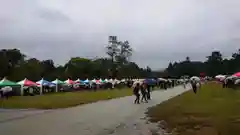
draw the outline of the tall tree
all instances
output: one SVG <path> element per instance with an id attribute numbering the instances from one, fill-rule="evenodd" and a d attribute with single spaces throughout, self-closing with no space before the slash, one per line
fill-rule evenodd
<path id="1" fill-rule="evenodd" d="M 113 62 L 114 62 L 116 57 L 119 53 L 120 49 L 119 51 L 119 42 L 117 41 L 117 37 L 115 36 L 109 36 L 109 42 L 106 48 L 107 50 L 106 51 L 107 55 L 109 55 L 112 61 Z"/>
<path id="2" fill-rule="evenodd" d="M 43 76 L 47 79 L 51 79 L 49 80 L 55 79 L 54 70 L 55 70 L 54 61 L 52 60 L 44 60 L 40 62 L 40 63 L 42 67 L 42 76 Z"/>
<path id="3" fill-rule="evenodd" d="M 187 56 L 185 61 L 188 62 L 190 62 L 191 61 L 189 56 Z"/>
<path id="4" fill-rule="evenodd" d="M 222 55 L 220 51 L 213 51 L 210 56 L 207 56 L 207 60 L 206 62 L 208 70 L 208 74 L 212 75 L 210 76 L 215 76 L 222 73 L 223 72 L 222 61 L 223 60 Z"/>
<path id="5" fill-rule="evenodd" d="M 128 59 L 132 56 L 132 52 L 133 50 L 130 45 L 128 41 L 121 42 L 120 40 L 119 44 L 120 48 L 119 46 L 120 50 L 119 48 L 119 53 L 116 57 L 118 62 L 121 64 L 125 64 L 130 60 Z"/>
<path id="6" fill-rule="evenodd" d="M 20 52 L 20 50 L 16 49 L 2 49 L 4 50 L 0 50 L 0 66 L 2 71 L 0 73 L 0 77 L 2 77 L 9 76 L 14 69 L 14 68 L 18 66 L 24 61 L 25 55 Z"/>
<path id="7" fill-rule="evenodd" d="M 90 70 L 91 72 L 93 67 L 92 65 L 92 61 L 88 59 L 84 58 L 76 57 L 72 58 L 71 58 L 67 64 L 65 66 L 66 70 L 65 71 L 65 75 L 67 78 L 76 79 L 79 77 L 83 77 L 84 78 L 89 76 L 90 74 Z"/>

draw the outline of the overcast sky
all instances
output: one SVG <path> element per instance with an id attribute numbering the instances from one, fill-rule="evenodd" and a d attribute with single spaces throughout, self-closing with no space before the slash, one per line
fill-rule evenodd
<path id="1" fill-rule="evenodd" d="M 76 56 L 92 58 L 106 56 L 104 46 L 107 44 L 108 36 L 113 35 L 118 36 L 120 40 L 129 40 L 134 50 L 132 60 L 136 62 L 142 67 L 149 65 L 152 69 L 157 69 L 166 67 L 170 61 L 177 61 L 185 59 L 187 55 L 193 60 L 204 60 L 206 55 L 209 55 L 212 50 L 221 50 L 225 56 L 231 55 L 231 53 L 236 51 L 240 46 L 240 0 L 0 0 L 0 49 L 5 48 L 17 48 L 30 57 L 35 57 L 41 60 L 46 59 L 52 59 L 58 64 L 63 64 L 72 57 Z"/>

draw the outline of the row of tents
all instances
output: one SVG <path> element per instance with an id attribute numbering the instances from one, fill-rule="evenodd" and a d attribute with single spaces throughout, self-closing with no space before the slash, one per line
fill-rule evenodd
<path id="1" fill-rule="evenodd" d="M 186 79 L 187 78 L 177 79 L 167 79 L 163 78 L 151 79 L 152 78 L 146 79 L 124 79 L 120 80 L 116 79 L 95 79 L 91 80 L 87 79 L 85 80 L 78 79 L 74 81 L 70 79 L 68 79 L 64 81 L 57 79 L 53 81 L 48 81 L 42 78 L 42 79 L 36 82 L 29 80 L 26 78 L 21 81 L 17 82 L 15 82 L 8 80 L 5 78 L 3 78 L 0 82 L 0 89 L 1 87 L 0 93 L 2 89 L 6 89 L 7 86 L 9 89 L 13 87 L 19 87 L 18 90 L 17 90 L 20 95 L 24 95 L 24 88 L 33 86 L 34 87 L 38 87 L 38 92 L 40 95 L 43 94 L 43 91 L 45 87 L 50 87 L 53 91 L 58 92 L 62 86 L 70 86 L 79 85 L 86 86 L 97 85 L 104 86 L 104 84 L 109 84 L 113 86 L 114 89 L 114 86 L 121 83 L 126 84 L 130 81 L 132 86 L 136 85 L 138 83 L 145 83 L 153 86 L 155 85 L 159 85 L 159 83 L 164 82 L 172 83 L 173 82 L 182 83 L 187 81 L 188 80 L 195 80 L 200 81 L 200 78 L 196 76 L 193 76 L 193 77 Z M 21 88 L 20 92 L 19 89 L 19 88 Z"/>
<path id="2" fill-rule="evenodd" d="M 215 76 L 215 79 L 218 81 L 226 83 L 229 81 L 232 81 L 235 85 L 239 85 L 240 83 L 240 72 L 238 72 L 232 75 L 222 75 L 222 74 Z"/>
<path id="3" fill-rule="evenodd" d="M 0 88 L 5 89 L 5 87 L 9 88 L 10 89 L 12 87 L 17 87 L 17 86 L 21 87 L 20 94 L 20 95 L 24 95 L 24 88 L 27 87 L 32 87 L 30 86 L 38 87 L 40 88 L 40 92 L 39 90 L 40 96 L 43 92 L 43 87 L 47 86 L 53 88 L 55 87 L 55 92 L 58 92 L 59 86 L 63 86 L 63 85 L 67 86 L 82 85 L 90 85 L 94 84 L 97 85 L 101 85 L 109 83 L 114 86 L 115 85 L 122 83 L 125 83 L 130 80 L 128 79 L 124 79 L 120 80 L 116 79 L 96 79 L 90 80 L 88 79 L 84 80 L 78 79 L 74 81 L 70 79 L 68 79 L 65 81 L 64 81 L 57 79 L 53 81 L 49 81 L 42 79 L 36 82 L 29 80 L 26 78 L 23 80 L 18 82 L 14 82 L 6 79 L 7 78 L 3 78 L 0 82 Z M 150 84 L 155 84 L 157 80 L 153 79 L 131 79 L 131 81 L 136 82 L 144 82 Z"/>
<path id="4" fill-rule="evenodd" d="M 82 80 L 78 79 L 75 81 L 74 81 L 70 79 L 66 79 L 68 80 L 64 81 L 57 79 L 53 81 L 49 81 L 42 79 L 36 82 L 29 80 L 26 78 L 23 80 L 18 82 L 14 82 L 6 79 L 7 78 L 3 78 L 0 82 L 0 87 L 4 87 L 8 86 L 12 87 L 17 86 L 21 86 L 21 95 L 23 95 L 23 88 L 26 86 L 36 86 L 40 87 L 40 94 L 42 94 L 42 90 L 43 86 L 56 87 L 56 92 L 58 92 L 58 85 L 71 85 L 78 84 L 82 85 L 91 84 L 93 83 L 101 85 L 102 84 L 108 83 L 117 84 L 121 82 L 126 81 L 125 79 L 120 80 L 114 79 L 108 79 L 102 80 L 104 79 L 95 80 L 97 79 L 89 80 L 90 79 Z"/>

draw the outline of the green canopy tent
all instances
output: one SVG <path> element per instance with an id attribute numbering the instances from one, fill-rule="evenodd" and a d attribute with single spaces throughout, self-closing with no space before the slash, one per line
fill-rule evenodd
<path id="1" fill-rule="evenodd" d="M 5 78 L 1 80 L 0 83 L 0 88 L 8 86 L 10 87 L 19 86 L 19 89 L 21 85 L 18 84 L 14 82 L 10 81 Z"/>
<path id="2" fill-rule="evenodd" d="M 0 82 L 0 87 L 9 86 L 20 86 L 20 85 L 14 82 L 8 80 L 4 78 L 4 80 L 3 78 Z"/>
<path id="3" fill-rule="evenodd" d="M 55 80 L 51 82 L 56 85 L 56 92 L 58 92 L 58 85 L 64 84 L 66 83 L 58 79 Z"/>
<path id="4" fill-rule="evenodd" d="M 101 79 L 99 80 L 101 84 L 105 83 L 105 80 Z"/>

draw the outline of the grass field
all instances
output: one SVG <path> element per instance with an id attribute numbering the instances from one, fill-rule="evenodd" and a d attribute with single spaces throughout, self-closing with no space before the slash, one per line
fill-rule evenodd
<path id="1" fill-rule="evenodd" d="M 121 97 L 132 95 L 132 93 L 131 89 L 127 88 L 126 89 L 116 90 L 118 89 L 112 90 L 104 90 L 93 92 L 86 91 L 78 92 L 73 92 L 57 93 L 49 94 L 38 96 L 20 96 L 12 97 L 7 100 L 6 99 L 2 100 L 0 100 L 0 108 L 29 108 L 48 109 L 65 108 L 79 105 L 98 101 L 103 100 L 111 99 Z"/>
<path id="2" fill-rule="evenodd" d="M 154 107 L 149 109 L 147 113 L 150 118 L 150 121 L 155 122 L 164 121 L 162 126 L 168 130 L 169 132 L 173 132 L 173 135 L 239 135 L 240 133 L 240 90 L 227 89 L 223 89 L 219 84 L 214 83 L 210 83 L 202 86 L 196 95 L 191 91 L 185 93 L 181 95 Z"/>

